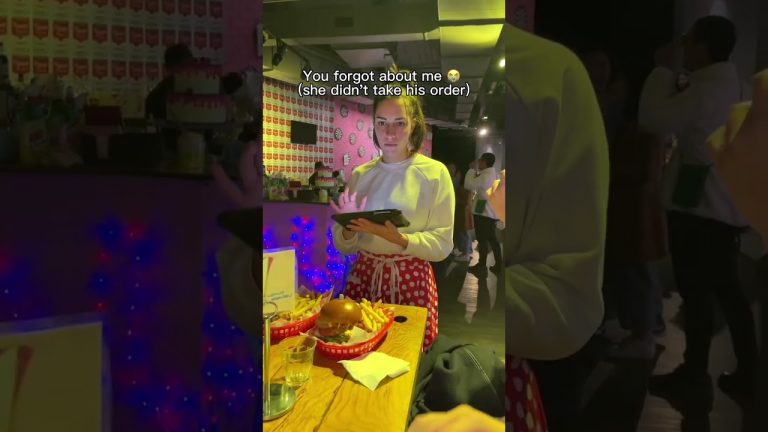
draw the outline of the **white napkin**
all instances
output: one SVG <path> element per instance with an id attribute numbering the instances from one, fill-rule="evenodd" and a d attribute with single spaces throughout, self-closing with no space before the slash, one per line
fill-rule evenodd
<path id="1" fill-rule="evenodd" d="M 376 389 L 381 381 L 387 376 L 395 378 L 409 371 L 410 371 L 410 363 L 406 361 L 378 352 L 371 352 L 354 359 L 341 361 L 340 362 L 353 378 L 372 391 Z"/>

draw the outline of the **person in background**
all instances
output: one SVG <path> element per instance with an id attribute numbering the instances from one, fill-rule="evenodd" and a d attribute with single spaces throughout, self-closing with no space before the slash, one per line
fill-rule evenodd
<path id="1" fill-rule="evenodd" d="M 756 332 L 753 315 L 739 278 L 740 237 L 749 224 L 736 207 L 719 174 L 711 170 L 712 161 L 707 153 L 706 139 L 727 120 L 729 107 L 740 100 L 743 92 L 740 78 L 734 64 L 728 61 L 736 42 L 736 31 L 733 23 L 723 16 L 707 16 L 697 20 L 683 40 L 683 65 L 690 73 L 688 87 L 676 93 L 677 44 L 670 44 L 659 50 L 656 56 L 657 66 L 647 79 L 641 95 L 638 119 L 639 127 L 651 133 L 661 134 L 674 133 L 678 139 L 678 146 L 671 159 L 664 180 L 664 191 L 669 233 L 669 247 L 677 287 L 684 303 L 685 350 L 683 363 L 670 373 L 651 377 L 649 389 L 653 394 L 672 400 L 693 397 L 708 405 L 712 399 L 712 393 L 709 362 L 714 323 L 713 299 L 721 306 L 729 329 L 738 364 L 735 372 L 722 374 L 718 380 L 719 387 L 727 394 L 750 397 L 757 359 Z"/>
<path id="2" fill-rule="evenodd" d="M 333 201 L 338 201 L 338 198 L 344 187 L 344 183 L 339 171 L 333 171 L 332 176 L 336 181 L 337 187 L 333 188 L 329 190 L 330 196 Z"/>
<path id="3" fill-rule="evenodd" d="M 610 184 L 606 244 L 604 295 L 606 314 L 602 335 L 613 342 L 618 342 L 608 353 L 609 357 L 648 359 L 655 355 L 656 343 L 653 333 L 660 320 L 663 324 L 661 287 L 656 279 L 654 262 L 663 259 L 666 253 L 664 213 L 661 203 L 661 188 L 660 179 L 663 163 L 663 142 L 660 137 L 640 131 L 636 126 L 636 109 L 626 109 L 628 92 L 621 74 L 614 69 L 607 53 L 599 48 L 585 50 L 581 56 L 591 80 L 602 112 L 609 146 L 610 170 Z M 629 336 L 619 342 L 612 331 L 619 326 L 632 331 Z"/>
<path id="4" fill-rule="evenodd" d="M 345 295 L 356 301 L 366 298 L 373 302 L 380 300 L 387 303 L 421 306 L 427 309 L 427 321 L 423 346 L 425 351 L 438 335 L 438 295 L 434 272 L 430 263 L 444 260 L 451 253 L 454 222 L 455 197 L 448 170 L 442 163 L 419 153 L 426 131 L 425 118 L 418 97 L 405 95 L 403 90 L 403 96 L 375 97 L 373 106 L 374 144 L 381 150 L 381 156 L 360 166 L 353 171 L 346 190 L 340 195 L 338 204 L 332 202 L 330 206 L 337 214 L 397 208 L 410 223 L 408 227 L 398 229 L 389 220 L 383 225 L 364 219 L 356 219 L 346 226 L 335 224 L 332 228 L 334 246 L 343 254 L 360 253 L 348 275 Z"/>
<path id="5" fill-rule="evenodd" d="M 150 92 L 145 101 L 145 117 L 157 120 L 166 120 L 166 99 L 168 95 L 174 92 L 175 73 L 194 59 L 191 50 L 185 45 L 180 43 L 167 48 L 164 54 L 164 62 L 165 76 L 157 86 Z"/>
<path id="6" fill-rule="evenodd" d="M 192 53 L 186 45 L 182 44 L 177 44 L 165 49 L 164 62 L 165 76 L 157 86 L 150 92 L 145 101 L 145 117 L 151 119 L 158 121 L 162 121 L 167 120 L 166 114 L 166 101 L 168 96 L 174 92 L 175 74 L 186 65 L 194 60 Z M 182 132 L 177 127 L 167 126 L 161 124 L 157 128 L 160 132 L 164 146 L 164 150 L 170 154 L 174 154 L 176 150 L 178 140 Z M 211 133 L 206 130 L 206 140 L 210 143 Z"/>
<path id="7" fill-rule="evenodd" d="M 308 180 L 308 184 L 313 187 L 315 186 L 317 177 L 320 169 L 325 168 L 325 164 L 321 161 L 317 161 L 314 165 L 314 173 L 310 176 Z"/>
<path id="8" fill-rule="evenodd" d="M 501 251 L 501 247 L 496 234 L 496 226 L 499 218 L 488 204 L 488 192 L 499 177 L 494 167 L 496 157 L 491 153 L 485 153 L 477 160 L 472 162 L 465 176 L 464 187 L 475 193 L 475 198 L 472 204 L 472 210 L 476 236 L 478 244 L 479 259 L 476 265 L 469 267 L 469 271 L 479 277 L 487 276 L 487 260 L 489 245 L 493 252 L 495 263 L 491 268 L 494 273 L 500 274 L 503 268 Z"/>
<path id="9" fill-rule="evenodd" d="M 461 182 L 462 177 L 461 172 L 456 164 L 452 162 L 447 165 L 447 167 L 452 179 L 456 200 L 454 228 L 454 248 L 452 253 L 455 261 L 468 262 L 471 260 L 472 250 L 472 242 L 470 232 L 473 228 L 473 221 L 470 206 L 470 192 L 464 188 Z"/>

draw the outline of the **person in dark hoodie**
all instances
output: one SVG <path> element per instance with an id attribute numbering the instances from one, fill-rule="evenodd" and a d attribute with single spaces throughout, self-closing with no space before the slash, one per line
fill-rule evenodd
<path id="1" fill-rule="evenodd" d="M 507 374 L 506 381 L 507 404 L 506 423 L 513 431 L 548 430 L 547 421 L 532 368 L 527 363 L 528 359 L 554 360 L 568 357 L 581 349 L 598 328 L 603 316 L 603 305 L 601 293 L 608 193 L 608 149 L 601 113 L 587 73 L 577 57 L 561 46 L 516 28 L 507 27 L 506 62 L 516 67 L 507 69 L 507 81 L 512 91 L 507 120 L 507 165 L 504 257 L 506 266 L 505 278 Z M 492 432 L 504 430 L 504 423 L 475 408 L 460 406 L 447 412 L 426 414 L 415 419 L 408 431 Z"/>

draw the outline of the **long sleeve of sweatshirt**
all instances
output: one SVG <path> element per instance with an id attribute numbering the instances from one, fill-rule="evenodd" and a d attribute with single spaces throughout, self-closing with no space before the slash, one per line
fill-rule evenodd
<path id="1" fill-rule="evenodd" d="M 408 247 L 404 248 L 374 235 L 366 234 L 357 234 L 350 239 L 344 239 L 342 234 L 343 228 L 337 224 L 333 225 L 332 232 L 335 246 L 340 252 L 349 254 L 364 250 L 372 253 L 385 254 L 404 254 L 431 261 L 441 261 L 449 255 L 453 247 L 453 235 L 455 196 L 452 181 L 445 165 L 428 157 L 418 154 L 401 163 L 387 164 L 378 159 L 367 163 L 357 168 L 350 179 L 349 190 L 357 194 L 358 201 L 367 196 L 365 211 L 392 209 L 401 210 L 411 225 L 398 230 L 408 238 Z"/>
<path id="2" fill-rule="evenodd" d="M 594 333 L 603 317 L 603 303 L 601 294 L 608 190 L 608 149 L 600 110 L 586 71 L 575 55 L 561 46 L 512 27 L 508 31 L 506 50 L 507 62 L 507 78 L 513 93 L 507 120 L 507 186 L 505 243 L 506 347 L 511 355 L 534 359 L 554 359 L 566 357 L 581 348 Z"/>

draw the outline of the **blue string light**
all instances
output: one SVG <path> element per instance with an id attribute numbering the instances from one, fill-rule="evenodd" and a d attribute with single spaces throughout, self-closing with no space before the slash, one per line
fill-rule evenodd
<path id="1" fill-rule="evenodd" d="M 167 246 L 157 233 L 139 224 L 129 224 L 115 217 L 106 217 L 89 232 L 97 244 L 92 259 L 94 268 L 89 278 L 88 287 L 93 309 L 105 315 L 104 330 L 110 341 L 111 369 L 113 384 L 113 404 L 133 408 L 137 420 L 145 426 L 141 430 L 162 430 L 168 432 L 206 431 L 213 432 L 221 429 L 222 421 L 226 420 L 230 427 L 247 409 L 256 410 L 260 408 L 259 397 L 260 365 L 255 367 L 243 335 L 229 320 L 220 299 L 220 290 L 214 250 L 207 253 L 207 267 L 202 276 L 205 283 L 203 320 L 200 324 L 203 336 L 203 367 L 201 371 L 203 385 L 186 382 L 171 373 L 162 374 L 156 371 L 150 346 L 156 321 L 155 306 L 165 299 L 155 281 L 157 275 L 162 273 L 158 260 Z M 0 246 L 0 321 L 51 316 L 45 305 L 36 301 L 29 275 L 33 274 L 33 266 Z M 275 244 L 273 233 L 265 233 L 264 246 L 269 247 Z"/>

